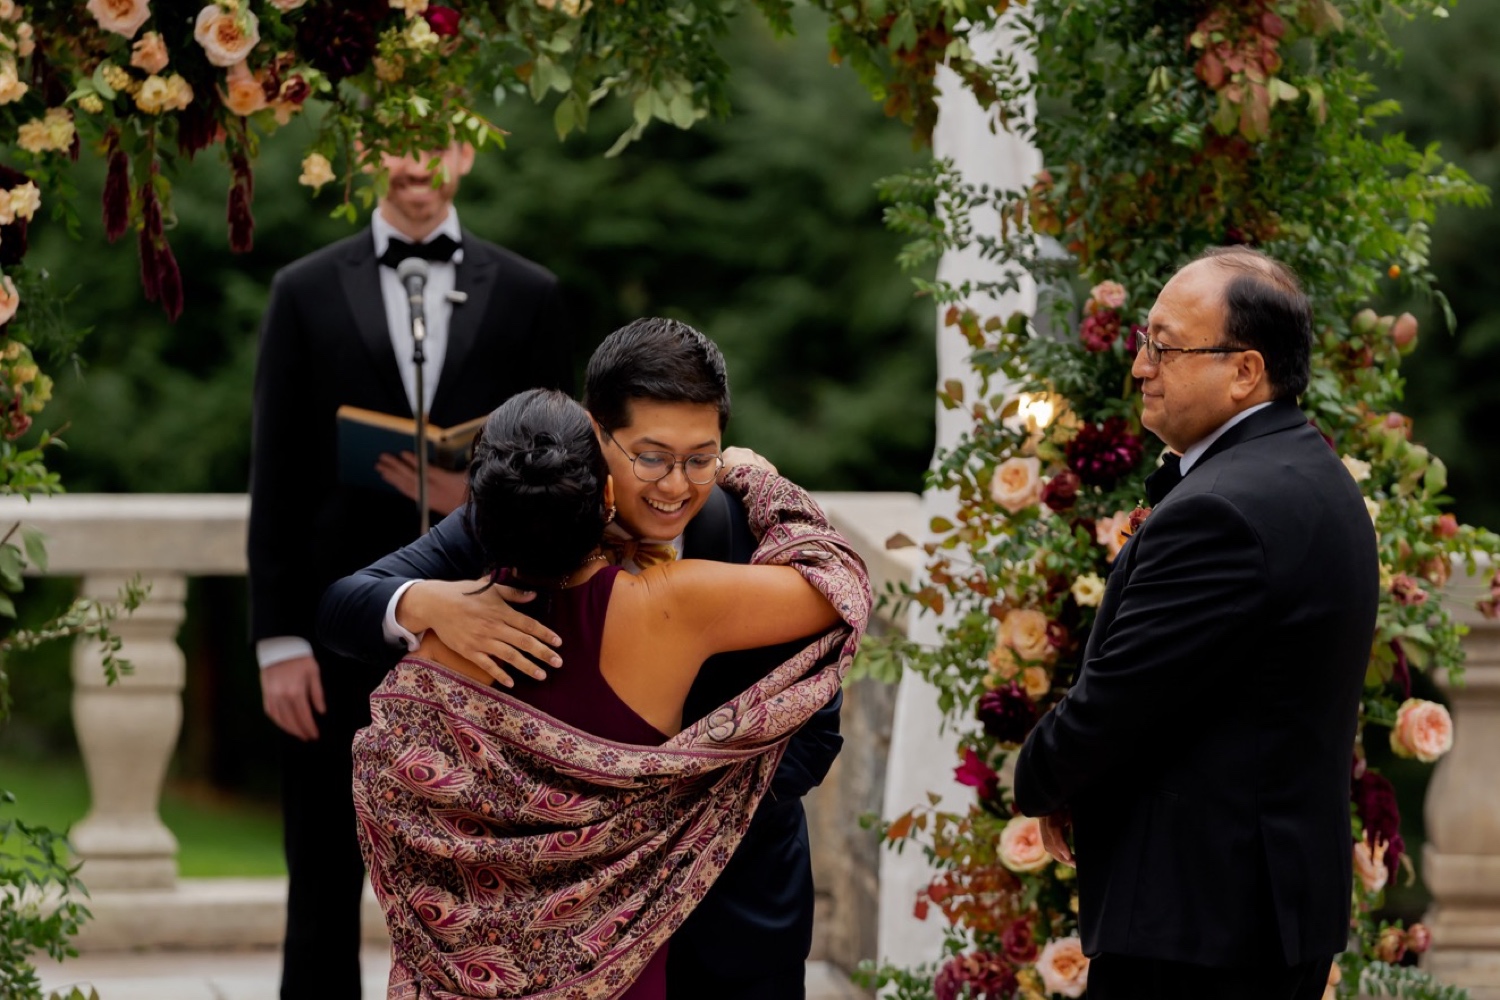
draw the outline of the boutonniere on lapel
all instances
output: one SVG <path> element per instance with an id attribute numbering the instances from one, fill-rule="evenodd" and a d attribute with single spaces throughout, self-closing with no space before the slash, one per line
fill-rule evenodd
<path id="1" fill-rule="evenodd" d="M 1149 507 L 1144 507 L 1138 504 L 1123 521 L 1119 527 L 1120 545 L 1124 544 L 1125 540 L 1134 535 L 1153 510 Z"/>

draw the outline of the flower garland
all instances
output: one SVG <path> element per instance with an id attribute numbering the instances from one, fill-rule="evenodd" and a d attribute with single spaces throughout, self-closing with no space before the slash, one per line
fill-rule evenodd
<path id="1" fill-rule="evenodd" d="M 994 191 L 967 184 L 946 164 L 888 183 L 894 226 L 914 237 L 912 260 L 979 242 L 993 258 L 1028 272 L 1041 293 L 1035 315 L 985 316 L 960 304 L 976 294 L 1005 292 L 1015 279 L 931 289 L 950 305 L 943 324 L 968 342 L 977 386 L 972 399 L 955 380 L 939 394 L 944 405 L 970 413 L 972 427 L 937 459 L 928 486 L 956 495 L 957 515 L 932 522 L 925 584 L 894 596 L 941 616 L 939 646 L 926 648 L 896 636 L 866 654 L 863 670 L 887 678 L 904 666 L 933 684 L 948 718 L 960 721 L 955 779 L 975 792 L 967 809 L 955 813 L 924 805 L 898 816 L 883 831 L 890 846 L 920 845 L 938 873 L 914 903 L 917 918 L 946 920 L 947 956 L 933 969 L 872 968 L 869 981 L 902 999 L 1082 997 L 1088 965 L 1078 946 L 1075 874 L 1045 855 L 1036 821 L 1018 815 L 1003 773 L 1036 720 L 1062 698 L 1077 671 L 1110 564 L 1145 515 L 1143 481 L 1160 454 L 1141 427 L 1131 374 L 1132 338 L 1165 278 L 1207 244 L 1251 243 L 1292 264 L 1306 281 L 1316 311 L 1314 375 L 1302 404 L 1359 484 L 1379 538 L 1382 594 L 1356 745 L 1351 748 L 1351 851 L 1356 872 L 1351 945 L 1329 980 L 1327 996 L 1354 996 L 1362 983 L 1402 983 L 1403 995 L 1437 997 L 1445 990 L 1400 965 L 1428 947 L 1428 930 L 1379 919 L 1386 888 L 1409 870 L 1393 787 L 1365 758 L 1370 727 L 1385 727 L 1394 754 L 1431 764 L 1452 746 L 1452 719 L 1442 705 L 1413 696 L 1413 671 L 1460 673 L 1462 629 L 1442 606 L 1439 592 L 1454 561 L 1500 552 L 1500 537 L 1444 514 L 1446 470 L 1414 437 L 1411 421 L 1391 408 L 1400 397 L 1399 361 L 1418 345 L 1415 317 L 1379 315 L 1364 304 L 1390 286 L 1438 296 L 1426 270 L 1426 226 L 1440 201 L 1476 202 L 1478 190 L 1461 171 L 1392 139 L 1369 138 L 1369 83 L 1356 64 L 1369 49 L 1390 50 L 1380 20 L 1326 0 L 1219 2 L 1174 17 L 1159 6 L 1037 0 L 1017 24 L 1038 65 L 1034 90 L 1016 76 L 994 88 L 1001 121 L 1025 121 L 1025 97 L 1061 111 L 1036 119 L 1035 138 L 1047 168 L 1027 190 Z M 998 213 L 1001 232 L 974 235 L 968 218 L 978 208 Z M 1500 608 L 1499 574 L 1480 609 L 1493 617 Z"/>

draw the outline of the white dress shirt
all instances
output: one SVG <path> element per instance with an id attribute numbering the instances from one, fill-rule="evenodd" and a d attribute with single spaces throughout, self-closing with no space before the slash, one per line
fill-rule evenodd
<path id="1" fill-rule="evenodd" d="M 426 324 L 424 375 L 424 409 L 430 410 L 437 388 L 448 345 L 449 326 L 454 304 L 449 296 L 455 290 L 457 265 L 463 261 L 463 249 L 458 249 L 449 263 L 431 261 L 424 296 L 424 317 Z M 412 356 L 410 309 L 406 293 L 393 269 L 377 264 L 388 327 L 398 369 L 409 405 L 415 413 L 416 374 Z M 261 669 L 286 660 L 313 655 L 312 646 L 306 638 L 298 636 L 279 636 L 259 640 L 256 644 L 257 661 Z M 376 211 L 372 216 L 371 229 L 377 262 L 394 239 L 408 240 Z M 456 210 L 450 206 L 447 217 L 422 243 L 427 243 L 441 234 L 461 242 L 462 234 Z"/>

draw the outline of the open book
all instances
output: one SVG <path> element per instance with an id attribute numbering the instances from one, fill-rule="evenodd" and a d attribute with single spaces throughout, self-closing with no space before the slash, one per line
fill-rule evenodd
<path id="1" fill-rule="evenodd" d="M 380 476 L 375 467 L 380 454 L 415 452 L 415 421 L 411 418 L 345 405 L 337 409 L 337 455 L 339 480 L 343 485 L 395 492 Z M 490 415 L 486 414 L 449 428 L 437 427 L 428 422 L 426 429 L 428 462 L 433 466 L 451 470 L 461 470 L 467 467 L 474 441 Z"/>

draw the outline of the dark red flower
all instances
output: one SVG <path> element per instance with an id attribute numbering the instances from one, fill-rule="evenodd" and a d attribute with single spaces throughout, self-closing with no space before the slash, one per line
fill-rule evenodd
<path id="1" fill-rule="evenodd" d="M 1001 743 L 1016 745 L 1023 743 L 1036 721 L 1036 707 L 1019 683 L 1013 681 L 1001 687 L 988 691 L 980 698 L 977 709 L 977 716 L 987 734 Z"/>
<path id="2" fill-rule="evenodd" d="M 1403 700 L 1411 697 L 1411 676 L 1407 657 L 1402 644 L 1398 638 L 1393 638 L 1390 642 L 1390 647 L 1395 655 L 1395 661 L 1392 673 L 1392 680 L 1397 686 Z"/>
<path id="3" fill-rule="evenodd" d="M 337 3 L 322 3 L 308 8 L 297 28 L 298 49 L 307 54 L 309 62 L 335 82 L 359 73 L 368 66 L 376 51 L 377 29 L 372 13 L 357 4 Z"/>
<path id="4" fill-rule="evenodd" d="M 177 115 L 177 140 L 180 153 L 190 159 L 199 151 L 208 147 L 218 140 L 220 133 L 220 123 L 215 114 L 217 99 L 205 96 L 196 99 L 185 109 Z"/>
<path id="5" fill-rule="evenodd" d="M 24 412 L 22 398 L 18 395 L 14 395 L 5 411 L 5 420 L 6 426 L 4 435 L 7 440 L 14 440 L 22 436 L 30 429 L 32 422 L 32 417 Z"/>
<path id="6" fill-rule="evenodd" d="M 1007 926 L 1002 934 L 1001 941 L 1005 956 L 1010 962 L 1018 964 L 1029 964 L 1035 961 L 1039 953 L 1039 949 L 1033 937 L 1031 922 L 1025 917 L 1017 919 Z"/>
<path id="7" fill-rule="evenodd" d="M 998 790 L 999 777 L 997 772 L 982 760 L 972 748 L 966 748 L 963 763 L 954 770 L 954 779 L 960 784 L 978 789 L 981 799 L 993 798 Z"/>
<path id="8" fill-rule="evenodd" d="M 1352 784 L 1352 799 L 1364 829 L 1373 842 L 1383 838 L 1387 844 L 1385 859 L 1389 873 L 1393 879 L 1398 872 L 1400 860 L 1404 853 L 1404 841 L 1400 834 L 1400 815 L 1393 786 L 1387 778 L 1367 768 Z"/>
<path id="9" fill-rule="evenodd" d="M 311 86 L 301 74 L 293 74 L 281 83 L 276 99 L 295 105 L 302 105 L 311 94 Z"/>
<path id="10" fill-rule="evenodd" d="M 1015 970 L 1000 955 L 986 952 L 976 952 L 950 958 L 939 971 L 934 980 L 933 989 L 936 1000 L 954 1000 L 966 996 L 975 1000 L 1010 1000 L 1018 986 Z"/>
<path id="11" fill-rule="evenodd" d="M 437 36 L 450 37 L 455 36 L 459 33 L 460 15 L 458 11 L 450 7 L 438 6 L 429 6 L 422 15 Z"/>
<path id="12" fill-rule="evenodd" d="M 1066 448 L 1067 465 L 1078 474 L 1083 483 L 1108 487 L 1139 464 L 1144 449 L 1139 438 L 1130 432 L 1124 418 L 1112 416 L 1100 424 L 1086 423 Z"/>
<path id="13" fill-rule="evenodd" d="M 106 141 L 110 151 L 108 158 L 106 177 L 103 189 L 102 212 L 105 234 L 108 241 L 113 242 L 123 235 L 128 228 L 131 199 L 128 155 L 118 145 L 118 135 L 112 130 Z"/>
<path id="14" fill-rule="evenodd" d="M 231 155 L 232 179 L 228 195 L 227 214 L 230 247 L 233 252 L 240 253 L 247 252 L 253 248 L 254 221 L 252 212 L 253 192 L 253 173 L 248 158 L 241 149 L 236 148 Z"/>
<path id="15" fill-rule="evenodd" d="M 1080 327 L 1080 339 L 1086 350 L 1096 353 L 1109 350 L 1119 335 L 1121 327 L 1120 315 L 1115 311 L 1106 309 L 1085 316 Z"/>
<path id="16" fill-rule="evenodd" d="M 1077 493 L 1083 483 L 1077 474 L 1070 470 L 1063 470 L 1049 479 L 1041 490 L 1041 502 L 1055 512 L 1062 512 L 1071 509 L 1076 501 Z"/>

